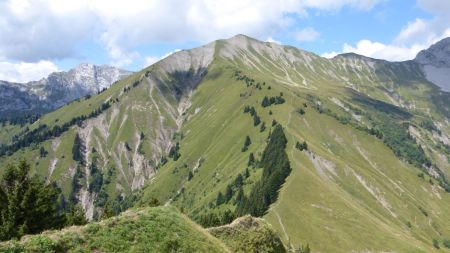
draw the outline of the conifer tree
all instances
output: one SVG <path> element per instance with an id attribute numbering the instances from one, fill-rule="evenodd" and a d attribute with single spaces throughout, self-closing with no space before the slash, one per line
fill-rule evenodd
<path id="1" fill-rule="evenodd" d="M 254 154 L 252 153 L 250 153 L 248 161 L 248 164 L 246 165 L 250 166 L 254 165 L 255 161 Z"/>
<path id="2" fill-rule="evenodd" d="M 78 162 L 82 165 L 84 165 L 84 159 L 85 147 L 78 133 L 77 133 L 75 137 L 72 149 L 72 156 L 73 160 Z"/>
<path id="3" fill-rule="evenodd" d="M 225 193 L 225 202 L 226 202 L 230 201 L 233 195 L 233 193 L 232 189 L 230 185 L 227 185 L 227 187 Z"/>
<path id="4" fill-rule="evenodd" d="M 63 223 L 63 218 L 58 211 L 58 206 L 59 194 L 54 184 L 45 184 L 43 180 L 35 176 L 30 177 L 30 166 L 25 160 L 21 160 L 18 166 L 12 165 L 7 166 L 0 181 L 0 240 L 8 240 L 12 238 L 19 238 L 25 234 L 29 234 L 38 233 L 44 230 L 60 227 Z"/>

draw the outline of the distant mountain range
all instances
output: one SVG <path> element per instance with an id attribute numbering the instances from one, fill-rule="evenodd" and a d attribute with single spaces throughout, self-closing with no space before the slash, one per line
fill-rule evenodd
<path id="1" fill-rule="evenodd" d="M 43 113 L 51 111 L 83 96 L 92 95 L 108 87 L 113 83 L 131 74 L 131 72 L 106 65 L 98 66 L 91 64 L 81 64 L 66 72 L 54 72 L 47 77 L 37 81 L 33 81 L 26 83 L 16 83 L 4 81 L 0 81 L 0 117 L 5 117 L 36 113 Z"/>

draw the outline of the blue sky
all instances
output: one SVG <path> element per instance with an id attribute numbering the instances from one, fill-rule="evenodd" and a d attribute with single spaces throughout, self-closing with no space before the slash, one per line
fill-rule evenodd
<path id="1" fill-rule="evenodd" d="M 130 70 L 138 70 L 177 50 L 195 47 L 216 39 L 225 38 L 241 33 L 263 40 L 294 46 L 328 57 L 345 52 L 354 52 L 371 57 L 396 61 L 412 59 L 418 52 L 450 34 L 450 1 L 446 0 L 264 0 L 129 0 L 125 1 L 105 0 L 0 0 L 0 80 L 23 82 L 42 78 L 54 71 L 68 70 L 80 63 L 108 64 Z"/>

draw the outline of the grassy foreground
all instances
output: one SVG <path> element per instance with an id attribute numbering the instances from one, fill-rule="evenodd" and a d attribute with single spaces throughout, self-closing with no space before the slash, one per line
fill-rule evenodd
<path id="1" fill-rule="evenodd" d="M 244 227 L 240 226 L 235 229 L 231 227 L 223 228 L 216 228 L 210 233 L 195 223 L 172 207 L 155 207 L 130 210 L 118 216 L 96 223 L 92 223 L 85 226 L 75 226 L 58 231 L 48 231 L 38 235 L 25 236 L 19 241 L 9 241 L 0 244 L 0 252 L 219 252 L 241 252 L 233 245 L 246 245 L 245 252 L 286 252 L 280 240 L 270 227 L 263 220 L 246 217 L 248 226 Z M 240 235 L 237 238 L 231 235 Z"/>

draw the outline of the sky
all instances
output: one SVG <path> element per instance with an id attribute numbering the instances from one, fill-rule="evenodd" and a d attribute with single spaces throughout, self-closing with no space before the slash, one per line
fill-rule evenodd
<path id="1" fill-rule="evenodd" d="M 393 61 L 412 60 L 418 52 L 443 38 L 450 36 L 450 0 L 225 0 L 87 0 L 0 0 L 0 80 L 23 82 L 40 79 L 55 71 L 65 71 L 81 63 L 106 64 L 129 70 L 136 71 L 148 66 L 174 52 L 199 46 L 214 40 L 232 37 L 237 34 L 244 34 L 258 39 L 296 47 L 313 52 L 324 57 L 332 57 L 340 53 L 354 52 L 365 56 Z"/>

